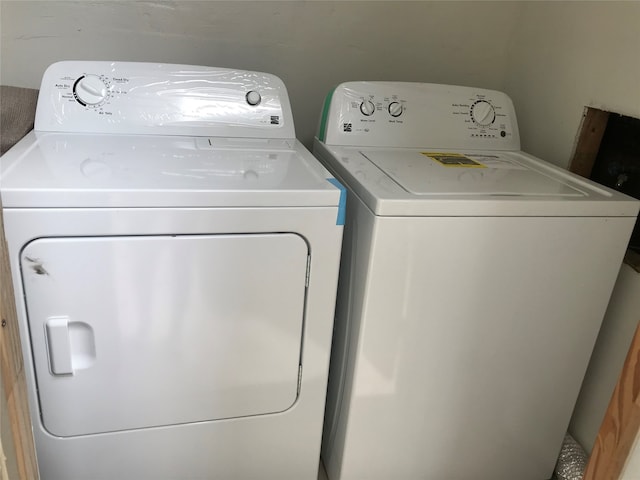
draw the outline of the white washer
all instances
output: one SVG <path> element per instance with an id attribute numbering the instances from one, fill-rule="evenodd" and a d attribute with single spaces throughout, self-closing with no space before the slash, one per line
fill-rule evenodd
<path id="1" fill-rule="evenodd" d="M 546 480 L 551 476 L 579 389 L 638 211 L 638 202 L 521 152 L 513 105 L 507 96 L 495 91 L 442 85 L 382 82 L 353 82 L 340 85 L 327 98 L 313 152 L 348 189 L 347 213 L 323 442 L 323 458 L 330 480 Z"/>
<path id="2" fill-rule="evenodd" d="M 178 65 L 107 62 L 63 62 L 52 65 L 43 76 L 34 130 L 1 159 L 2 177 L 1 191 L 39 469 L 42 480 L 133 479 L 316 479 L 318 463 L 343 219 L 342 188 L 296 139 L 287 90 L 277 77 L 263 73 Z"/>

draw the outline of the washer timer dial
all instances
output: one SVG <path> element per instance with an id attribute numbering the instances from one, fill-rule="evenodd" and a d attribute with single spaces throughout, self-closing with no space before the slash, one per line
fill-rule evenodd
<path id="1" fill-rule="evenodd" d="M 396 101 L 392 101 L 388 106 L 388 110 L 389 114 L 393 117 L 398 117 L 403 114 L 404 109 L 402 104 Z"/>
<path id="2" fill-rule="evenodd" d="M 484 100 L 478 100 L 472 104 L 470 111 L 470 115 L 474 123 L 481 126 L 487 126 L 492 124 L 495 120 L 496 116 L 494 107 L 488 101 Z"/>
<path id="3" fill-rule="evenodd" d="M 108 96 L 108 87 L 102 79 L 95 75 L 84 75 L 76 80 L 73 87 L 73 93 L 76 100 L 83 105 L 93 106 L 102 103 Z"/>

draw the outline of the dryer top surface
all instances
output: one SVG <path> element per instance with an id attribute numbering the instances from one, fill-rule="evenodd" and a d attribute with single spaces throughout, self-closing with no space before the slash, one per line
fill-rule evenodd
<path id="1" fill-rule="evenodd" d="M 331 176 L 297 140 L 140 135 L 81 134 L 31 132 L 0 160 L 2 204 L 6 208 L 166 207 L 259 207 L 338 206 L 340 191 L 326 179 Z"/>

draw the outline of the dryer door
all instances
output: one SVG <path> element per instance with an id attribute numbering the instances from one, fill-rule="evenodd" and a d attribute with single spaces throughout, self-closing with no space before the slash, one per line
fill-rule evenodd
<path id="1" fill-rule="evenodd" d="M 306 242 L 296 234 L 278 234 L 132 237 L 50 238 L 34 240 L 23 249 L 21 263 L 43 426 L 54 436 L 71 436 L 279 412 L 287 409 L 296 401 L 305 297 L 305 282 L 308 251 Z"/>

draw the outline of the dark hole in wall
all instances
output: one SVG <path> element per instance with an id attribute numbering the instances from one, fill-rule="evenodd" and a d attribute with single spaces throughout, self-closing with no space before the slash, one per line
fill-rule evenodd
<path id="1" fill-rule="evenodd" d="M 640 119 L 611 113 L 608 119 L 606 127 L 590 177 L 597 182 L 636 198 L 640 199 Z M 640 224 L 637 220 L 630 242 L 629 248 L 640 252 Z"/>

